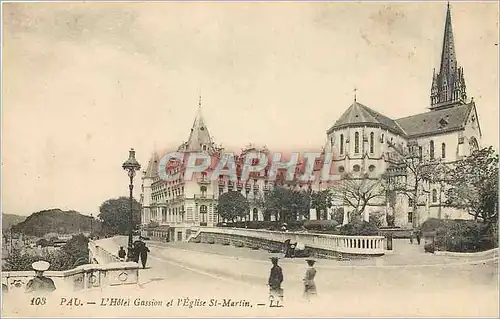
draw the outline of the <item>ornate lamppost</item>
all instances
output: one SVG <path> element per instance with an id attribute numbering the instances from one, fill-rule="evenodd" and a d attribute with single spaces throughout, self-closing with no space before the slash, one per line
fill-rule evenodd
<path id="1" fill-rule="evenodd" d="M 127 171 L 130 179 L 129 189 L 130 193 L 130 201 L 129 224 L 128 245 L 127 260 L 131 262 L 133 247 L 133 205 L 133 179 L 136 173 L 136 171 L 140 170 L 140 165 L 135 158 L 135 150 L 132 148 L 129 152 L 129 158 L 123 163 L 122 168 Z"/>

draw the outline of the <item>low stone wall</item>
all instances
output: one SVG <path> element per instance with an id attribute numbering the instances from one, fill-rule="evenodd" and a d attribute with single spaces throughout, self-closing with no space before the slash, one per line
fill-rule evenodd
<path id="1" fill-rule="evenodd" d="M 138 267 L 137 263 L 131 262 L 117 262 L 119 263 L 97 264 L 93 264 L 83 265 L 71 270 L 61 271 L 48 271 L 43 274 L 53 280 L 57 290 L 70 291 L 77 291 L 94 288 L 101 287 L 131 284 L 138 284 Z M 9 293 L 24 292 L 27 284 L 30 279 L 34 278 L 34 271 L 15 271 L 13 272 L 7 271 L 2 273 L 2 285 L 6 286 Z"/>
<path id="2" fill-rule="evenodd" d="M 312 256 L 323 257 L 336 257 L 340 254 L 344 255 L 359 256 L 375 256 L 384 255 L 384 249 L 385 239 L 381 236 L 344 236 L 323 234 L 307 233 L 277 232 L 261 230 L 236 229 L 214 228 L 202 228 L 197 234 L 192 236 L 189 240 L 191 242 L 198 242 L 231 245 L 242 247 L 248 247 L 254 249 L 265 249 L 271 251 L 282 251 L 284 241 L 288 239 L 292 242 L 299 242 L 303 243 Z"/>
<path id="3" fill-rule="evenodd" d="M 493 258 L 498 257 L 499 249 L 495 248 L 490 250 L 485 251 L 468 253 L 464 253 L 445 251 L 435 251 L 434 254 L 437 255 L 443 256 L 460 257 L 488 257 Z"/>
<path id="4" fill-rule="evenodd" d="M 120 260 L 118 256 L 106 250 L 100 246 L 99 247 L 98 241 L 89 241 L 88 245 L 89 251 L 89 262 L 95 264 L 106 264 L 120 262 Z"/>

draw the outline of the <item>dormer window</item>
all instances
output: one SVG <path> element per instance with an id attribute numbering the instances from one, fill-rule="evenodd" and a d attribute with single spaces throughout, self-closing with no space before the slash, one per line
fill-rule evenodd
<path id="1" fill-rule="evenodd" d="M 207 146 L 205 145 L 203 145 L 202 148 L 203 151 L 206 151 L 207 150 Z"/>
<path id="2" fill-rule="evenodd" d="M 200 128 L 200 131 L 204 131 L 204 127 L 202 125 Z"/>
<path id="3" fill-rule="evenodd" d="M 449 123 L 447 119 L 443 118 L 439 121 L 439 127 L 442 128 L 446 127 Z"/>

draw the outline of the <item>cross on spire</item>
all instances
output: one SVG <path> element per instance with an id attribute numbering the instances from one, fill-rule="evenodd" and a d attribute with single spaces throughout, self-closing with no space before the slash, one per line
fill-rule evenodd
<path id="1" fill-rule="evenodd" d="M 354 102 L 358 101 L 357 100 L 357 89 L 355 86 L 353 91 L 354 93 Z"/>
<path id="2" fill-rule="evenodd" d="M 202 102 L 201 104 L 202 97 L 200 92 L 199 95 L 198 105 L 201 110 L 201 108 Z"/>

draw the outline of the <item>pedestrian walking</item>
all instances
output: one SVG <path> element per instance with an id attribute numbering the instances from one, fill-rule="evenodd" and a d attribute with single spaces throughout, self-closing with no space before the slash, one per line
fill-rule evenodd
<path id="1" fill-rule="evenodd" d="M 133 245 L 132 254 L 131 258 L 129 259 L 137 263 L 139 263 L 139 262 L 141 247 L 143 244 L 143 242 L 139 240 L 136 240 Z"/>
<path id="2" fill-rule="evenodd" d="M 124 246 L 120 246 L 120 248 L 118 252 L 118 256 L 121 262 L 125 261 L 126 253 L 126 252 L 123 247 Z"/>
<path id="3" fill-rule="evenodd" d="M 317 272 L 313 265 L 317 262 L 316 261 L 312 259 L 306 259 L 306 261 L 309 267 L 306 271 L 305 276 L 303 280 L 304 284 L 304 296 L 309 302 L 311 297 L 317 295 L 317 292 L 315 283 L 314 279 L 316 275 Z"/>
<path id="4" fill-rule="evenodd" d="M 48 293 L 53 292 L 56 288 L 53 280 L 47 277 L 43 276 L 43 273 L 50 267 L 50 263 L 43 261 L 37 261 L 32 264 L 32 267 L 35 272 L 35 277 L 28 282 L 26 286 L 26 293 Z"/>
<path id="5" fill-rule="evenodd" d="M 413 243 L 414 232 L 412 228 L 410 231 L 410 244 L 414 244 Z"/>
<path id="6" fill-rule="evenodd" d="M 282 268 L 278 264 L 278 257 L 271 257 L 272 267 L 270 271 L 270 275 L 269 277 L 268 284 L 270 289 L 269 293 L 269 297 L 273 305 L 278 306 L 283 306 L 283 290 L 281 286 L 283 279 L 283 275 Z"/>
<path id="7" fill-rule="evenodd" d="M 148 254 L 150 251 L 148 247 L 147 247 L 145 243 L 142 243 L 142 244 L 139 250 L 140 257 L 143 268 L 144 269 L 145 269 L 147 261 Z"/>
<path id="8" fill-rule="evenodd" d="M 417 229 L 416 234 L 417 244 L 420 245 L 422 233 L 420 229 Z"/>

